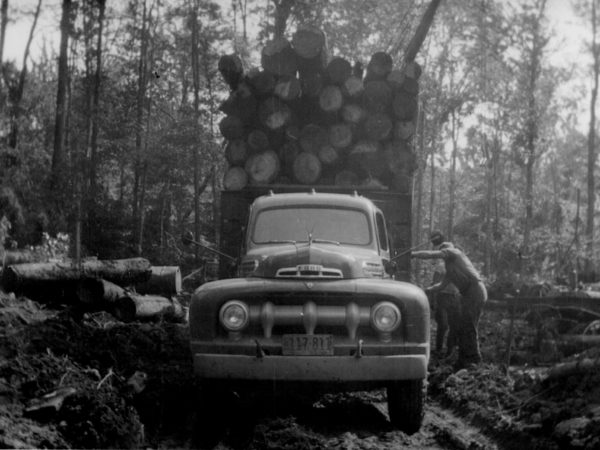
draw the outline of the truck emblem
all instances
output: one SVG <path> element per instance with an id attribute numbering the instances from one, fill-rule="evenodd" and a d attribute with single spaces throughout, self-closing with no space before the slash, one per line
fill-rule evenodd
<path id="1" fill-rule="evenodd" d="M 314 283 L 312 282 L 307 282 L 306 285 L 308 289 L 312 289 L 314 287 Z"/>

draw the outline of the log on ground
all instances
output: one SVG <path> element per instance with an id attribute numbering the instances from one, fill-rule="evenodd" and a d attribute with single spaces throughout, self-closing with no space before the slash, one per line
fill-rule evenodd
<path id="1" fill-rule="evenodd" d="M 177 300 L 155 295 L 142 295 L 130 292 L 126 296 L 119 299 L 114 305 L 112 313 L 115 317 L 124 322 L 131 322 L 135 320 L 148 321 L 154 321 L 163 319 L 168 321 L 181 322 L 185 321 L 185 310 Z"/>
<path id="2" fill-rule="evenodd" d="M 171 296 L 180 293 L 182 289 L 182 278 L 179 266 L 152 266 L 151 271 L 152 273 L 150 278 L 146 281 L 142 283 L 136 283 L 135 288 L 138 293 L 145 294 L 159 294 Z"/>
<path id="3" fill-rule="evenodd" d="M 3 283 L 10 290 L 33 285 L 39 282 L 50 281 L 66 281 L 80 280 L 84 278 L 101 278 L 123 286 L 129 285 L 149 279 L 151 275 L 151 264 L 146 258 L 130 258 L 129 259 L 107 260 L 93 260 L 83 261 L 80 265 L 72 261 L 62 262 L 30 263 L 8 266 L 3 273 Z"/>

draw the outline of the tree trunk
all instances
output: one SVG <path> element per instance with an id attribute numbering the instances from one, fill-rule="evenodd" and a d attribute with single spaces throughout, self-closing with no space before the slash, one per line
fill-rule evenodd
<path id="1" fill-rule="evenodd" d="M 447 229 L 447 239 L 452 241 L 453 237 L 454 223 L 454 212 L 456 200 L 456 170 L 458 154 L 458 120 L 456 116 L 456 111 L 452 109 L 451 118 L 452 148 L 452 152 L 451 167 L 449 177 L 450 177 L 449 188 L 448 216 Z"/>
<path id="2" fill-rule="evenodd" d="M 37 24 L 41 8 L 42 1 L 38 0 L 33 22 L 30 31 L 24 52 L 23 62 L 16 91 L 11 96 L 11 104 L 9 142 L 9 147 L 13 148 L 17 148 L 19 123 L 18 123 L 21 113 L 21 102 L 23 97 L 27 74 L 27 60 L 29 56 L 30 48 L 33 37 Z"/>
<path id="3" fill-rule="evenodd" d="M 134 230 L 133 235 L 133 244 L 137 247 L 141 238 L 139 235 L 142 218 L 141 198 L 142 182 L 144 166 L 144 157 L 143 153 L 144 145 L 144 116 L 147 84 L 148 44 L 148 16 L 146 0 L 142 0 L 142 11 L 140 41 L 140 49 L 138 65 L 138 79 L 136 109 L 135 148 L 135 157 L 134 176 L 133 197 L 132 220 Z"/>
<path id="4" fill-rule="evenodd" d="M 409 43 L 405 52 L 404 63 L 406 64 L 414 61 L 416 56 L 419 51 L 433 21 L 437 9 L 442 0 L 432 0 L 424 14 L 413 37 Z"/>
<path id="5" fill-rule="evenodd" d="M 8 19 L 8 0 L 2 0 L 0 8 L 0 68 L 4 68 L 3 67 L 4 58 L 3 60 L 5 42 L 6 30 Z M 4 73 L 0 73 L 0 90 L 2 90 L 4 86 Z"/>
<path id="6" fill-rule="evenodd" d="M 591 93 L 590 108 L 590 122 L 588 136 L 588 154 L 587 177 L 587 191 L 588 199 L 586 223 L 587 251 L 587 259 L 589 262 L 593 261 L 594 255 L 594 230 L 595 198 L 596 198 L 595 187 L 596 148 L 596 133 L 595 129 L 596 125 L 596 108 L 600 70 L 600 47 L 597 41 L 597 17 L 596 2 L 592 0 L 592 45 L 593 67 L 593 88 Z M 592 267 L 586 267 L 587 271 L 591 272 Z"/>
<path id="7" fill-rule="evenodd" d="M 194 113 L 194 134 L 198 144 L 201 142 L 199 130 L 198 129 L 200 117 L 200 76 L 199 53 L 198 20 L 198 12 L 199 4 L 198 0 L 193 0 L 190 12 L 191 24 L 191 47 L 190 51 L 194 99 L 193 101 Z M 200 164 L 199 145 L 192 146 L 193 155 L 194 207 L 194 239 L 199 242 L 201 238 L 200 197 L 199 189 L 200 179 Z M 243 131 L 233 131 L 227 127 L 234 122 L 239 123 L 239 127 L 243 128 L 241 120 L 233 116 L 226 116 L 220 124 L 221 131 L 227 139 L 231 139 L 230 134 L 235 134 L 234 139 L 242 137 Z M 196 263 L 198 263 L 200 256 L 199 249 L 196 245 L 194 254 Z M 227 133 L 223 132 L 227 129 Z"/>
<path id="8" fill-rule="evenodd" d="M 53 191 L 60 192 L 65 183 L 66 162 L 65 147 L 66 143 L 67 99 L 69 82 L 68 51 L 68 46 L 72 25 L 71 20 L 73 3 L 72 0 L 63 0 L 62 7 L 62 14 L 60 26 L 61 32 L 59 61 L 58 64 L 58 82 L 56 104 L 56 113 L 54 133 L 54 141 L 50 184 Z"/>
<path id="9" fill-rule="evenodd" d="M 102 47 L 105 11 L 105 6 L 106 0 L 97 0 L 98 8 L 98 24 L 94 81 L 92 92 L 91 125 L 89 167 L 89 178 L 88 183 L 89 189 L 87 211 L 88 229 L 90 233 L 89 242 L 91 237 L 97 235 L 97 219 L 96 215 L 97 205 L 97 190 L 98 143 L 99 125 L 99 107 L 101 87 L 102 71 Z"/>

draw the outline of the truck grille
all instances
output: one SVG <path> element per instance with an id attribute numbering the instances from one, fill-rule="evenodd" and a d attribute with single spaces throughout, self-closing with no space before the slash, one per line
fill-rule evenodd
<path id="1" fill-rule="evenodd" d="M 250 324 L 261 326 L 264 338 L 271 338 L 274 327 L 302 327 L 305 334 L 314 334 L 317 327 L 346 327 L 349 339 L 355 339 L 359 327 L 370 325 L 370 306 L 360 306 L 355 303 L 351 302 L 344 306 L 324 305 L 318 305 L 310 301 L 300 305 L 276 305 L 270 302 L 266 302 L 261 305 L 250 305 Z"/>
<path id="2" fill-rule="evenodd" d="M 299 265 L 294 267 L 280 268 L 276 273 L 276 278 L 317 278 L 322 279 L 326 278 L 333 279 L 343 279 L 343 274 L 341 270 L 333 268 L 324 268 L 322 265 L 308 264 L 306 265 Z"/>

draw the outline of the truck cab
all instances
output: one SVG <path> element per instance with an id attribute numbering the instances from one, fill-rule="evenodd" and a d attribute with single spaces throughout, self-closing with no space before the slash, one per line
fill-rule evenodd
<path id="1" fill-rule="evenodd" d="M 412 283 L 398 280 L 392 262 L 392 248 L 383 211 L 371 200 L 355 193 L 351 194 L 311 191 L 261 195 L 255 199 L 248 210 L 248 219 L 241 245 L 236 277 L 206 283 L 196 290 L 190 305 L 191 348 L 195 374 L 207 395 L 202 401 L 207 413 L 203 424 L 216 418 L 208 400 L 222 389 L 234 390 L 255 389 L 262 385 L 284 389 L 291 384 L 313 393 L 344 390 L 386 389 L 390 420 L 393 425 L 410 434 L 421 427 L 429 353 L 429 306 L 424 292 Z"/>

